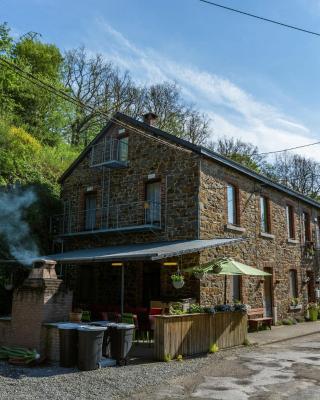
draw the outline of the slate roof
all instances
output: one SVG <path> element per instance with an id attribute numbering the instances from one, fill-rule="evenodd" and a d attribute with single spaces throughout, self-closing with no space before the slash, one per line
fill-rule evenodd
<path id="1" fill-rule="evenodd" d="M 186 254 L 194 253 L 207 248 L 211 248 L 233 244 L 246 240 L 243 238 L 216 238 L 218 239 L 202 240 L 187 240 L 167 242 L 162 242 L 146 243 L 125 245 L 76 250 L 43 256 L 42 259 L 49 259 L 64 263 L 85 262 L 113 261 L 148 260 L 153 261 Z"/>
<path id="2" fill-rule="evenodd" d="M 320 203 L 287 187 L 284 185 L 277 183 L 266 177 L 232 160 L 202 146 L 195 145 L 190 142 L 138 120 L 118 112 L 112 117 L 116 120 L 120 120 L 125 123 L 134 127 L 139 128 L 153 136 L 160 137 L 190 150 L 204 157 L 235 170 L 259 182 L 265 186 L 270 187 L 309 204 L 320 209 Z M 115 123 L 111 118 L 106 126 L 93 140 L 63 174 L 58 181 L 61 183 L 85 157 L 90 150 L 92 145 L 98 142 L 101 137 L 106 133 L 112 124 Z"/>

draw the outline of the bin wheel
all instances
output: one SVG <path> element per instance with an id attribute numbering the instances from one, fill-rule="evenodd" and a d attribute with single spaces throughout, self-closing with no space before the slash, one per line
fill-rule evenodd
<path id="1" fill-rule="evenodd" d="M 119 366 L 123 366 L 127 365 L 127 360 L 124 358 L 118 360 L 118 364 Z"/>

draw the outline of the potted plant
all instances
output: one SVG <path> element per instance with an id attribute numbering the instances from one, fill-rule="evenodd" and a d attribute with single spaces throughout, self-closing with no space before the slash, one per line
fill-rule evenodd
<path id="1" fill-rule="evenodd" d="M 193 270 L 193 274 L 196 278 L 200 280 L 201 279 L 205 276 L 205 272 L 203 268 L 199 267 L 195 267 Z"/>
<path id="2" fill-rule="evenodd" d="M 82 320 L 82 310 L 80 308 L 76 308 L 73 310 L 74 311 L 69 313 L 69 320 L 72 322 L 76 322 L 80 323 Z"/>
<path id="3" fill-rule="evenodd" d="M 310 321 L 317 321 L 318 315 L 318 305 L 315 303 L 309 303 L 308 306 L 309 315 Z"/>
<path id="4" fill-rule="evenodd" d="M 184 281 L 184 276 L 179 273 L 175 273 L 177 274 L 172 274 L 171 277 L 172 282 L 173 286 L 177 289 L 179 289 L 183 287 L 185 282 Z"/>
<path id="5" fill-rule="evenodd" d="M 292 298 L 291 301 L 291 303 L 289 307 L 291 311 L 300 310 L 302 309 L 302 304 L 300 303 L 300 299 L 298 298 Z"/>

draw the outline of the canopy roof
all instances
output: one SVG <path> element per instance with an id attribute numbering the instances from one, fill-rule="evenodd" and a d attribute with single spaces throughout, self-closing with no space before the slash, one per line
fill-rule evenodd
<path id="1" fill-rule="evenodd" d="M 214 261 L 203 266 L 203 271 L 219 275 L 240 275 L 261 276 L 270 276 L 271 274 L 253 267 L 247 265 L 240 262 L 236 261 L 231 258 L 224 258 L 219 260 L 214 260 Z"/>
<path id="2" fill-rule="evenodd" d="M 115 261 L 146 260 L 157 260 L 180 255 L 197 252 L 206 248 L 210 248 L 229 245 L 246 240 L 242 238 L 218 238 L 220 239 L 202 240 L 191 240 L 164 242 L 145 243 L 116 246 L 112 246 L 101 248 L 84 249 L 71 251 L 43 256 L 42 259 L 51 259 L 60 262 L 68 263 L 81 262 Z"/>

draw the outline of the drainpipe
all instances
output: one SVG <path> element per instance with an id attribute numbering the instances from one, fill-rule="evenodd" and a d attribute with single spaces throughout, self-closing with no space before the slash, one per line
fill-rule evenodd
<path id="1" fill-rule="evenodd" d="M 201 179 L 201 158 L 199 157 L 198 180 L 198 184 L 197 203 L 197 239 L 200 239 L 200 230 L 201 224 L 200 220 L 201 216 L 200 203 L 200 197 Z"/>

